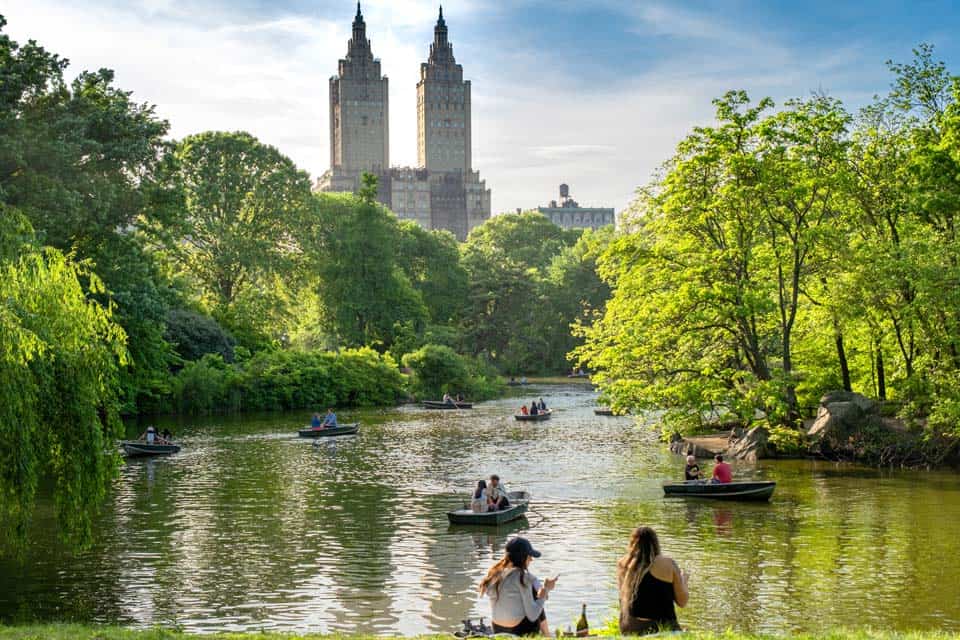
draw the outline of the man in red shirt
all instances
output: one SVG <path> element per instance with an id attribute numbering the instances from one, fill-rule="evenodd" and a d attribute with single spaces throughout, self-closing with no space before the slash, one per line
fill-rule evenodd
<path id="1" fill-rule="evenodd" d="M 719 483 L 728 483 L 732 482 L 732 469 L 730 465 L 724 462 L 721 454 L 717 454 L 715 457 L 715 466 L 713 467 L 712 482 Z"/>

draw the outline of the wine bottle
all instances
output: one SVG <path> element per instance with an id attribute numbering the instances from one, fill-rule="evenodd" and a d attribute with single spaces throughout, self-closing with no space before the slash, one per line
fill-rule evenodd
<path id="1" fill-rule="evenodd" d="M 581 614 L 577 622 L 576 627 L 576 632 L 577 636 L 587 636 L 589 633 L 589 627 L 586 615 L 586 606 L 585 602 L 582 606 Z"/>

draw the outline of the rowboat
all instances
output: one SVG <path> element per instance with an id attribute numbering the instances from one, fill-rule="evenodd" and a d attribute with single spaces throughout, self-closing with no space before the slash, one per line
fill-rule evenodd
<path id="1" fill-rule="evenodd" d="M 613 410 L 609 408 L 605 407 L 599 407 L 594 409 L 594 414 L 600 416 L 614 416 Z"/>
<path id="2" fill-rule="evenodd" d="M 148 443 L 145 441 L 122 441 L 121 445 L 127 457 L 142 457 L 160 455 L 169 455 L 180 451 L 180 446 L 175 444 L 170 444 Z"/>
<path id="3" fill-rule="evenodd" d="M 512 521 L 524 516 L 528 509 L 530 494 L 524 491 L 507 492 L 510 505 L 507 509 L 483 513 L 475 512 L 467 506 L 462 509 L 451 511 L 447 513 L 450 524 L 469 525 L 498 526 Z"/>
<path id="4" fill-rule="evenodd" d="M 726 500 L 749 501 L 766 501 L 771 498 L 777 483 L 773 481 L 748 481 L 725 483 L 714 483 L 702 480 L 691 480 L 693 481 L 665 483 L 663 487 L 665 495 L 673 497 L 690 497 Z"/>
<path id="5" fill-rule="evenodd" d="M 336 427 L 320 428 L 309 428 L 298 430 L 299 437 L 308 438 L 328 437 L 355 434 L 359 431 L 359 423 L 352 423 L 350 424 L 343 424 Z"/>
<path id="6" fill-rule="evenodd" d="M 424 408 L 429 409 L 449 410 L 458 409 L 473 409 L 473 403 L 461 402 L 449 402 L 428 400 L 424 400 L 422 404 Z"/>
<path id="7" fill-rule="evenodd" d="M 567 374 L 566 378 L 585 378 L 589 377 L 589 374 L 585 372 L 576 372 L 578 373 L 573 373 Z"/>
<path id="8" fill-rule="evenodd" d="M 531 414 L 514 414 L 515 419 L 518 421 L 540 421 L 549 420 L 552 413 L 552 409 L 548 410 L 542 411 L 535 415 Z"/>

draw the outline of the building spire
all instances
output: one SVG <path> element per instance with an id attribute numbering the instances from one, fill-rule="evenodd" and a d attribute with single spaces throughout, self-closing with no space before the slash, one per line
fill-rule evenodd
<path id="1" fill-rule="evenodd" d="M 359 0 L 357 1 L 357 12 L 352 25 L 352 37 L 348 44 L 348 57 L 354 59 L 372 59 L 372 54 L 370 50 L 370 43 L 366 36 L 365 22 L 362 14 Z"/>
<path id="2" fill-rule="evenodd" d="M 439 5 L 439 15 L 438 24 L 442 25 L 445 24 L 444 21 L 443 16 L 442 5 L 443 4 Z"/>
<path id="3" fill-rule="evenodd" d="M 357 11 L 356 15 L 355 20 L 362 21 L 363 17 L 361 12 L 361 8 L 360 1 L 358 0 L 357 5 Z"/>

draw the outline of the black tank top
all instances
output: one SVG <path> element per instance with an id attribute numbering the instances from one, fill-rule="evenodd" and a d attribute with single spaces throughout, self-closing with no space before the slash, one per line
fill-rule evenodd
<path id="1" fill-rule="evenodd" d="M 641 580 L 636 593 L 630 605 L 629 613 L 632 617 L 645 619 L 660 622 L 677 622 L 676 613 L 674 607 L 674 590 L 672 582 L 665 582 L 655 577 L 649 570 Z"/>

